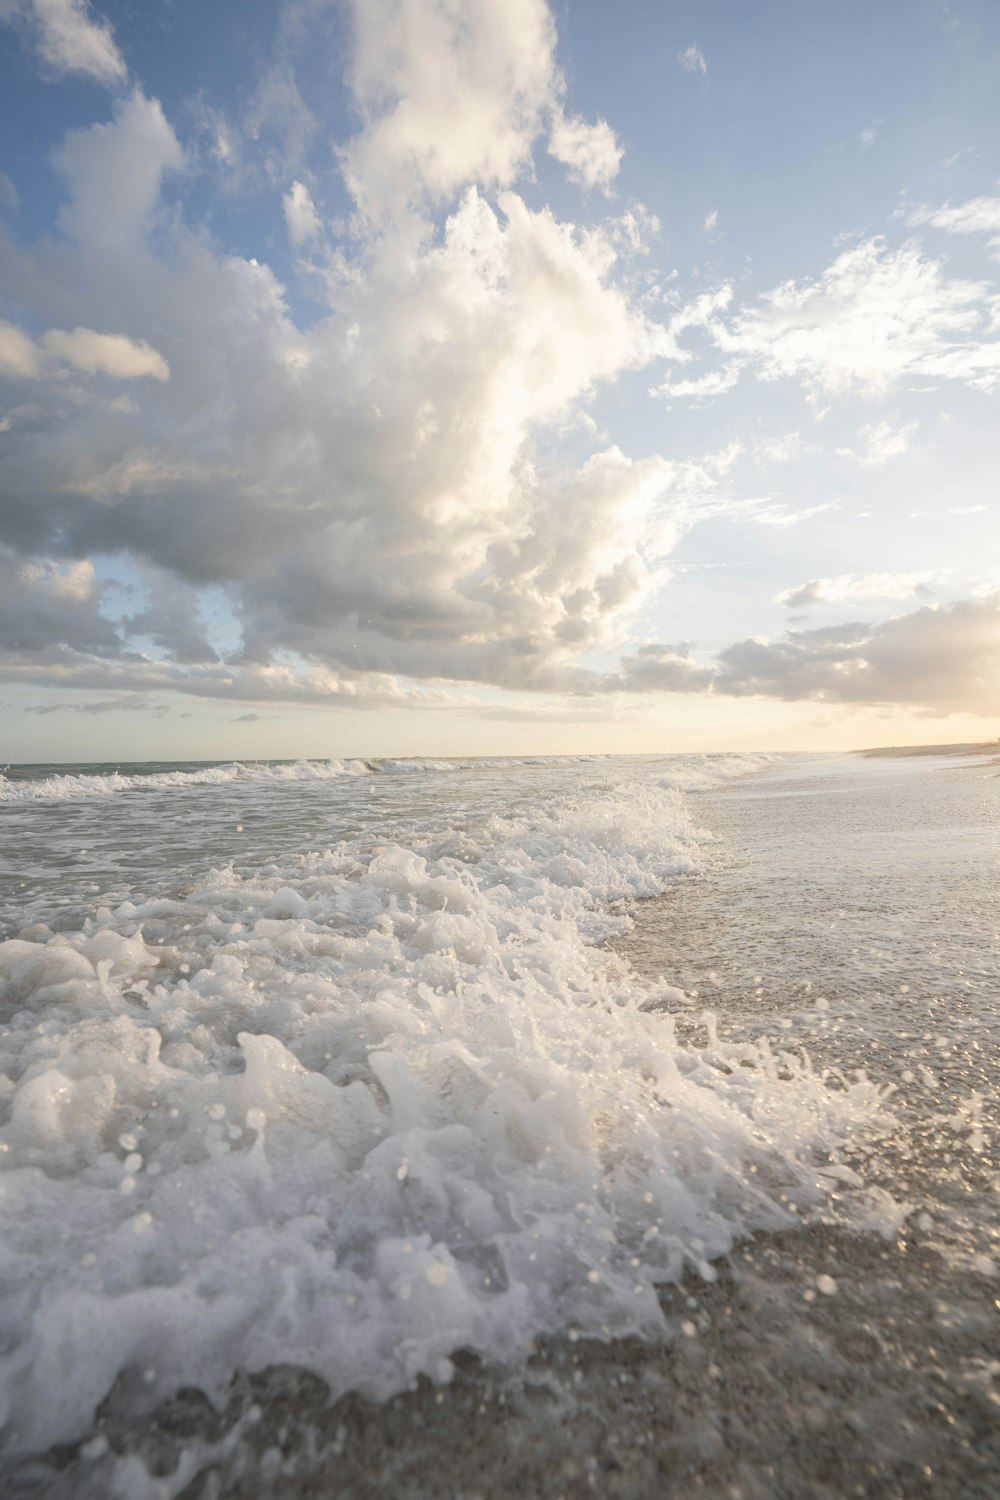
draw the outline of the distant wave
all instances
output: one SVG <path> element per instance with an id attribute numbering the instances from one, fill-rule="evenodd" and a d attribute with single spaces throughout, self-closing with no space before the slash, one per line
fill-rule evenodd
<path id="1" fill-rule="evenodd" d="M 204 785 L 220 785 L 238 782 L 300 782 L 333 780 L 345 776 L 362 776 L 371 774 L 372 767 L 363 760 L 332 760 L 324 762 L 304 761 L 288 764 L 231 763 L 190 771 L 161 771 L 141 773 L 101 773 L 82 771 L 52 775 L 36 780 L 13 780 L 0 775 L 0 803 L 107 796 L 136 789 L 153 790 Z"/>
<path id="2" fill-rule="evenodd" d="M 0 802 L 29 802 L 39 800 L 69 800 L 107 796 L 135 790 L 155 790 L 236 783 L 272 783 L 325 781 L 376 774 L 441 773 L 480 769 L 500 769 L 515 766 L 582 763 L 604 757 L 577 755 L 558 757 L 508 757 L 454 760 L 436 759 L 356 759 L 304 760 L 291 763 L 233 762 L 194 770 L 107 772 L 82 769 L 30 779 L 13 779 L 0 774 Z"/>
<path id="3" fill-rule="evenodd" d="M 520 767 L 552 767 L 611 762 L 616 757 L 582 754 L 558 756 L 486 757 L 457 759 L 395 758 L 304 760 L 291 763 L 232 762 L 193 770 L 107 771 L 80 769 L 33 778 L 9 778 L 0 773 L 0 803 L 25 803 L 42 800 L 72 800 L 110 796 L 125 792 L 249 783 L 263 784 L 325 782 L 348 777 L 393 774 L 447 774 L 461 771 L 502 770 Z M 670 763 L 670 776 L 678 788 L 689 791 L 708 787 L 717 782 L 757 770 L 776 758 L 770 754 L 736 754 L 663 756 L 663 760 Z"/>

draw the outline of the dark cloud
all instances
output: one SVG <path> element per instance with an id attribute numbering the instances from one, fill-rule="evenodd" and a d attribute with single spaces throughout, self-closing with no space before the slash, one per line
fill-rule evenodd
<path id="1" fill-rule="evenodd" d="M 99 612 L 101 586 L 89 560 L 59 565 L 45 559 L 19 557 L 13 549 L 0 545 L 0 656 L 42 664 L 69 651 L 98 656 L 115 656 L 121 652 L 121 641 L 112 623 Z"/>

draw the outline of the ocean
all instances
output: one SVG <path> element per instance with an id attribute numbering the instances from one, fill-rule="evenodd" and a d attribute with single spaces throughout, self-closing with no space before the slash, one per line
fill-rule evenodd
<path id="1" fill-rule="evenodd" d="M 904 1316 L 920 1292 L 947 1304 L 965 1329 L 940 1368 L 988 1420 L 998 1362 L 995 1141 L 1000 1037 L 1000 778 L 986 756 L 868 760 L 840 755 L 7 766 L 0 781 L 0 1431 L 12 1474 L 27 1495 L 294 1493 L 334 1458 L 345 1473 L 354 1427 L 264 1445 L 269 1378 L 295 1370 L 322 1393 L 319 1407 L 390 1414 L 412 1398 L 423 1433 L 459 1409 L 474 1380 L 522 1382 L 542 1350 L 572 1359 L 579 1400 L 608 1410 L 621 1351 L 710 1349 L 734 1303 L 734 1266 L 759 1351 L 780 1308 L 787 1343 L 860 1297 L 857 1319 Z M 724 1494 L 740 1455 L 727 1453 L 722 1343 L 689 1463 L 715 1465 Z M 914 1441 L 871 1439 L 881 1474 L 913 1461 Z M 871 1280 L 916 1235 L 920 1277 Z M 933 1452 L 969 1447 L 963 1423 L 980 1419 L 937 1402 L 952 1418 Z M 407 1484 L 384 1492 L 434 1495 L 432 1447 Z M 230 1418 L 176 1423 L 179 1392 Z M 594 1492 L 584 1467 L 550 1493 Z M 787 1400 L 802 1403 L 803 1361 L 788 1372 Z M 379 1442 L 379 1416 L 366 1418 L 367 1443 Z"/>

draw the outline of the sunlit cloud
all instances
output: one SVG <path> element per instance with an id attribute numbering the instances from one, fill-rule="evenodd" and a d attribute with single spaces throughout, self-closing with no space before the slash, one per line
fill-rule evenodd
<path id="1" fill-rule="evenodd" d="M 465 689 L 566 696 L 671 693 L 832 693 L 814 632 L 715 656 L 683 643 L 649 642 L 679 544 L 690 531 L 753 526 L 757 553 L 787 548 L 787 563 L 754 586 L 765 623 L 780 580 L 805 579 L 777 596 L 789 608 L 920 598 L 928 575 L 891 572 L 893 555 L 832 563 L 808 555 L 807 534 L 877 508 L 875 485 L 927 458 L 942 430 L 906 401 L 939 388 L 988 396 L 1000 386 L 1000 294 L 988 275 L 960 274 L 932 234 L 1000 233 L 996 197 L 911 210 L 883 235 L 843 236 L 812 260 L 792 245 L 758 277 L 738 204 L 715 183 L 692 195 L 674 222 L 633 195 L 632 145 L 599 100 L 578 100 L 545 0 L 358 0 L 337 16 L 350 25 L 340 66 L 347 91 L 333 131 L 304 64 L 329 18 L 324 7 L 278 7 L 274 46 L 257 74 L 225 98 L 163 104 L 129 71 L 108 22 L 81 0 L 0 0 L 0 18 L 19 27 L 41 72 L 101 82 L 96 114 L 68 114 L 49 158 L 55 204 L 43 229 L 34 206 L 0 241 L 1 676 L 116 701 L 171 692 L 241 703 L 456 708 Z M 668 70 L 677 94 L 703 104 L 707 59 L 694 41 Z M 972 482 L 937 513 L 982 514 L 981 490 Z M 695 430 L 709 404 L 724 416 L 710 441 Z M 125 607 L 105 575 L 117 570 L 135 592 Z M 223 600 L 224 628 L 212 629 L 210 599 Z M 683 228 L 694 269 L 671 246 Z M 889 669 L 864 678 L 888 691 Z M 233 211 L 223 230 L 212 197 Z M 844 681 L 873 667 L 839 667 Z M 840 146 L 858 130 L 841 119 Z"/>
<path id="2" fill-rule="evenodd" d="M 723 649 L 710 663 L 695 664 L 686 645 L 653 644 L 623 659 L 621 673 L 605 683 L 609 690 L 700 692 L 726 697 L 753 697 L 789 701 L 812 699 L 831 704 L 912 704 L 937 713 L 961 712 L 992 717 L 996 706 L 996 684 L 1000 677 L 1000 593 L 944 607 L 926 607 L 881 623 L 852 622 L 790 632 L 781 639 L 749 638 Z"/>
<path id="3" fill-rule="evenodd" d="M 878 468 L 903 455 L 910 449 L 913 436 L 917 429 L 916 421 L 905 423 L 895 428 L 886 421 L 862 424 L 858 432 L 859 446 L 855 448 L 842 448 L 837 450 L 839 456 L 851 459 L 865 467 Z"/>
<path id="4" fill-rule="evenodd" d="M 727 316 L 733 290 L 727 286 L 678 313 L 671 326 L 678 334 L 702 329 L 724 360 L 720 367 L 701 376 L 668 379 L 658 390 L 666 397 L 722 395 L 749 373 L 766 382 L 793 378 L 819 394 L 842 397 L 854 393 L 881 395 L 904 380 L 961 382 L 978 389 L 994 390 L 1000 382 L 1000 339 L 995 337 L 1000 295 L 986 282 L 948 276 L 942 262 L 926 256 L 915 242 L 894 248 L 877 236 L 842 252 L 818 279 L 787 282 L 762 295 L 752 306 Z"/>
<path id="5" fill-rule="evenodd" d="M 836 604 L 880 599 L 899 600 L 927 594 L 932 577 L 929 573 L 882 573 L 865 575 L 845 574 L 830 578 L 814 578 L 775 595 L 775 602 L 787 608 L 802 609 L 815 604 Z"/>

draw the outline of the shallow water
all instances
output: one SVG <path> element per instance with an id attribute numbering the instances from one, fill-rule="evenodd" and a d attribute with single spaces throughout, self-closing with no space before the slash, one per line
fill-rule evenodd
<path id="1" fill-rule="evenodd" d="M 718 1008 L 748 1036 L 783 1034 L 819 1063 L 866 1071 L 893 1089 L 892 1108 L 899 1123 L 893 1151 L 868 1151 L 897 1198 L 930 1197 L 919 1212 L 933 1217 L 936 1242 L 991 1276 L 1000 1270 L 1000 1225 L 996 1150 L 1000 1079 L 1000 776 L 980 756 L 894 760 L 847 758 L 777 767 L 699 798 L 698 818 L 720 841 L 705 874 L 634 910 L 635 928 L 620 945 L 637 971 L 650 978 L 664 972 L 685 992 L 690 1007 Z"/>

